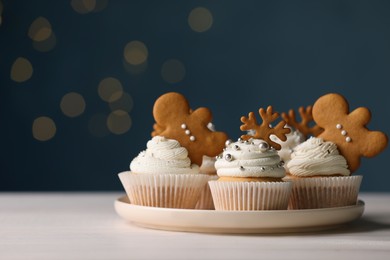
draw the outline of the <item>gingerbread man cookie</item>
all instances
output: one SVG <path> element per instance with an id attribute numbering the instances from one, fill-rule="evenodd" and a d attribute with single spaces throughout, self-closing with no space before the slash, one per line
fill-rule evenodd
<path id="1" fill-rule="evenodd" d="M 193 163 L 201 165 L 202 161 L 203 155 L 214 157 L 222 152 L 228 137 L 224 132 L 211 131 L 208 127 L 208 125 L 212 120 L 212 116 L 211 111 L 207 108 L 202 107 L 195 110 L 190 109 L 189 103 L 183 95 L 175 92 L 170 92 L 159 97 L 155 102 L 153 109 L 153 115 L 156 122 L 153 128 L 152 136 L 160 135 L 170 139 L 174 139 L 180 142 L 180 144 L 188 150 L 189 157 Z"/>
<path id="2" fill-rule="evenodd" d="M 271 122 L 275 121 L 279 117 L 279 113 L 275 112 L 274 114 L 272 106 L 268 106 L 267 111 L 263 108 L 259 108 L 259 113 L 262 119 L 262 124 L 257 124 L 255 114 L 252 112 L 249 113 L 247 118 L 246 116 L 241 117 L 241 122 L 244 124 L 240 126 L 240 130 L 245 131 L 252 130 L 256 131 L 254 135 L 242 135 L 241 138 L 247 141 L 249 138 L 262 139 L 268 143 L 271 146 L 277 150 L 281 150 L 281 145 L 271 140 L 270 135 L 276 135 L 280 140 L 285 141 L 287 140 L 286 134 L 290 133 L 291 129 L 286 127 L 286 122 L 282 120 L 274 127 L 271 126 Z"/>
<path id="3" fill-rule="evenodd" d="M 326 141 L 330 141 L 336 144 L 340 153 L 346 158 L 351 173 L 357 170 L 360 164 L 360 157 L 372 157 L 383 151 L 386 147 L 388 142 L 388 138 L 383 132 L 375 131 L 370 131 L 366 126 L 369 122 L 371 118 L 371 113 L 366 107 L 360 107 L 349 113 L 349 106 L 347 100 L 339 94 L 332 93 L 320 97 L 315 103 L 313 107 L 313 117 L 315 122 L 325 130 L 318 136 Z"/>

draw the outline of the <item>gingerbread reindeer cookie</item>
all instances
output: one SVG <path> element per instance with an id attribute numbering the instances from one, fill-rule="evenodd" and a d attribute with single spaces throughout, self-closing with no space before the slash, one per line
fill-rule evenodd
<path id="1" fill-rule="evenodd" d="M 286 123 L 290 126 L 296 129 L 301 133 L 303 134 L 306 139 L 310 136 L 317 136 L 324 131 L 323 130 L 323 129 L 317 125 L 311 126 L 310 125 L 311 122 L 313 122 L 312 110 L 312 106 L 307 106 L 306 108 L 302 106 L 298 109 L 299 115 L 300 113 L 301 120 L 299 123 L 296 118 L 295 111 L 291 108 L 288 113 L 282 113 L 281 116 Z"/>
<path id="2" fill-rule="evenodd" d="M 194 110 L 190 109 L 189 103 L 183 95 L 175 92 L 170 92 L 159 97 L 155 102 L 153 109 L 153 115 L 156 122 L 153 127 L 154 129 L 152 136 L 160 135 L 170 139 L 174 139 L 180 142 L 180 144 L 188 150 L 189 157 L 193 163 L 201 165 L 202 161 L 203 155 L 213 157 L 221 153 L 225 147 L 225 143 L 228 138 L 224 132 L 211 131 L 208 127 L 208 125 L 212 120 L 212 116 L 211 112 L 208 108 L 202 107 Z"/>
<path id="3" fill-rule="evenodd" d="M 279 117 L 279 113 L 275 112 L 274 114 L 272 106 L 268 106 L 267 111 L 263 108 L 259 108 L 259 113 L 262 119 L 262 124 L 257 124 L 255 114 L 252 112 L 249 113 L 247 118 L 246 116 L 241 117 L 241 122 L 244 123 L 240 128 L 243 131 L 254 130 L 256 134 L 252 135 L 242 135 L 241 138 L 247 141 L 249 138 L 262 139 L 268 143 L 271 146 L 277 150 L 281 150 L 281 145 L 271 140 L 270 136 L 273 135 L 277 136 L 280 140 L 285 141 L 287 140 L 286 134 L 290 133 L 291 129 L 284 127 L 286 126 L 286 122 L 282 120 L 274 127 L 270 126 L 271 122 L 275 121 Z"/>
<path id="4" fill-rule="evenodd" d="M 366 107 L 360 107 L 349 113 L 349 106 L 347 100 L 339 94 L 332 93 L 320 97 L 315 103 L 313 107 L 313 117 L 315 121 L 324 131 L 318 137 L 322 138 L 327 141 L 330 141 L 336 144 L 340 152 L 346 158 L 351 173 L 357 170 L 360 164 L 361 157 L 372 157 L 383 151 L 386 147 L 388 142 L 388 138 L 383 132 L 375 131 L 370 131 L 366 126 L 369 122 L 371 118 L 371 113 Z"/>

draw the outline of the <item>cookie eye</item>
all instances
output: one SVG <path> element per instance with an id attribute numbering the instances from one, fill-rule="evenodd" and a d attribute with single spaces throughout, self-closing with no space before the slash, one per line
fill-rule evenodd
<path id="1" fill-rule="evenodd" d="M 233 149 L 234 147 L 234 151 L 235 149 L 237 151 L 241 149 L 238 145 L 234 145 Z"/>
<path id="2" fill-rule="evenodd" d="M 267 151 L 269 148 L 269 144 L 266 142 L 262 142 L 258 145 L 261 152 L 263 152 Z"/>

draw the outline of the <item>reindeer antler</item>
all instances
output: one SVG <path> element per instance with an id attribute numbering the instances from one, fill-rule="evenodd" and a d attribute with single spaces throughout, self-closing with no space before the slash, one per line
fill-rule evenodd
<path id="1" fill-rule="evenodd" d="M 255 130 L 255 136 L 247 135 L 242 135 L 241 138 L 247 140 L 250 138 L 262 139 L 269 143 L 273 147 L 278 150 L 281 150 L 281 145 L 275 142 L 270 139 L 270 135 L 276 135 L 280 140 L 285 141 L 287 140 L 286 134 L 290 133 L 291 130 L 289 128 L 285 128 L 286 122 L 281 120 L 275 127 L 271 127 L 270 123 L 276 120 L 279 116 L 278 112 L 273 113 L 273 108 L 269 105 L 266 111 L 262 108 L 259 109 L 259 113 L 263 121 L 261 125 L 258 125 L 256 121 L 255 114 L 252 112 L 249 113 L 247 118 L 246 116 L 241 117 L 241 122 L 245 124 L 240 126 L 241 131 Z"/>
<path id="2" fill-rule="evenodd" d="M 306 109 L 302 106 L 298 109 L 301 118 L 301 122 L 297 122 L 296 118 L 295 111 L 292 109 L 289 110 L 288 114 L 284 113 L 280 114 L 285 122 L 289 125 L 296 129 L 304 135 L 306 139 L 311 135 L 316 137 L 317 136 L 323 132 L 323 130 L 320 126 L 316 125 L 312 127 L 309 126 L 309 123 L 313 121 L 312 110 L 312 106 L 307 106 Z"/>

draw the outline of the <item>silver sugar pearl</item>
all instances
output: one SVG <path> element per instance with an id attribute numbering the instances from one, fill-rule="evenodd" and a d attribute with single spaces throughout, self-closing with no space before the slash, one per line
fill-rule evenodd
<path id="1" fill-rule="evenodd" d="M 225 143 L 225 145 L 226 147 L 233 143 L 234 142 L 230 139 L 228 139 Z"/>
<path id="2" fill-rule="evenodd" d="M 182 123 L 184 124 L 181 124 L 181 127 L 182 129 L 186 129 L 187 128 L 186 124 Z"/>
<path id="3" fill-rule="evenodd" d="M 190 141 L 195 141 L 196 140 L 195 136 L 190 136 Z"/>
<path id="4" fill-rule="evenodd" d="M 185 133 L 186 135 L 190 135 L 191 134 L 190 130 L 186 129 L 188 130 L 185 130 Z"/>
<path id="5" fill-rule="evenodd" d="M 242 138 L 238 138 L 238 142 L 242 143 L 243 141 L 243 139 Z"/>
<path id="6" fill-rule="evenodd" d="M 341 133 L 343 136 L 347 135 L 347 131 L 346 130 L 342 130 Z"/>
<path id="7" fill-rule="evenodd" d="M 264 152 L 268 150 L 269 148 L 269 147 L 268 143 L 264 142 L 263 142 L 259 144 L 259 148 L 261 152 Z"/>
<path id="8" fill-rule="evenodd" d="M 224 157 L 225 160 L 230 162 L 231 161 L 233 160 L 233 156 L 230 154 L 226 154 Z"/>
<path id="9" fill-rule="evenodd" d="M 345 141 L 346 139 L 346 142 L 351 142 L 352 141 L 351 137 L 346 137 Z"/>
<path id="10" fill-rule="evenodd" d="M 340 124 L 336 124 L 336 128 L 339 129 L 343 128 L 342 127 L 342 125 Z"/>

